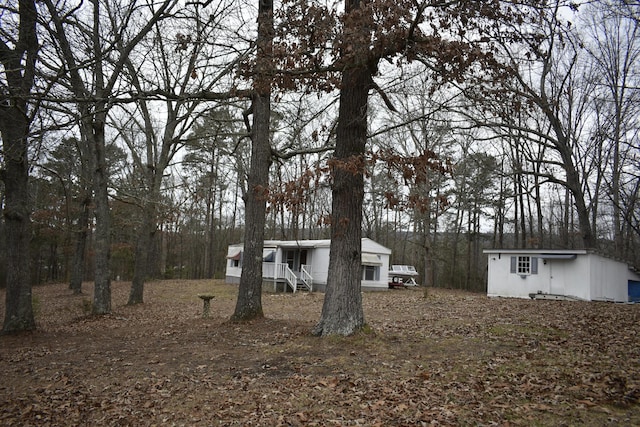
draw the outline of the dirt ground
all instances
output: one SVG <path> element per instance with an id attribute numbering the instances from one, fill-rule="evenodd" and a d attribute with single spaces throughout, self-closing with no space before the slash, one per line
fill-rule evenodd
<path id="1" fill-rule="evenodd" d="M 356 426 L 487 425 L 640 425 L 640 305 L 601 303 L 491 299 L 479 294 L 430 289 L 426 299 L 421 288 L 363 294 L 368 330 L 353 337 L 315 338 L 309 333 L 321 312 L 323 293 L 263 294 L 264 320 L 243 324 L 230 323 L 237 287 L 216 281 L 164 281 L 147 284 L 143 305 L 126 306 L 129 283 L 113 283 L 113 314 L 100 317 L 89 316 L 93 287 L 86 283 L 83 295 L 73 296 L 64 284 L 49 285 L 33 288 L 38 331 L 14 336 L 0 336 L 0 425 L 201 426 Z M 214 293 L 210 318 L 201 318 L 203 305 L 198 293 Z M 4 291 L 0 291 L 0 315 L 4 318 Z"/>

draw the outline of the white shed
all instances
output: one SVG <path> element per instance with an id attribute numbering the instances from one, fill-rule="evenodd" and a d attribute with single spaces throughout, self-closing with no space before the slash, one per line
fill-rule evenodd
<path id="1" fill-rule="evenodd" d="M 263 252 L 263 278 L 266 283 L 273 283 L 275 288 L 286 286 L 295 291 L 301 288 L 317 291 L 324 291 L 327 283 L 329 260 L 330 240 L 294 240 L 290 241 L 272 240 L 265 240 Z M 388 273 L 391 250 L 368 238 L 362 238 L 362 280 L 361 285 L 363 290 L 377 290 L 388 289 Z M 226 274 L 226 282 L 236 284 L 240 282 L 242 267 L 242 259 L 243 243 L 228 246 Z"/>
<path id="2" fill-rule="evenodd" d="M 482 251 L 488 256 L 487 296 L 494 296 L 528 298 L 569 299 L 628 302 L 631 283 L 638 280 L 638 274 L 630 269 L 629 265 L 621 261 L 609 258 L 588 250 L 552 250 L 530 249 L 491 249 Z"/>

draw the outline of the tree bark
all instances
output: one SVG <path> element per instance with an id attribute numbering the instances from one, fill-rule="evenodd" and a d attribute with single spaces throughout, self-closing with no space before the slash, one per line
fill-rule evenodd
<path id="1" fill-rule="evenodd" d="M 245 321 L 263 317 L 262 300 L 262 271 L 264 236 L 266 219 L 266 201 L 269 179 L 269 170 L 271 163 L 270 128 L 273 25 L 273 0 L 259 0 L 256 72 L 254 83 L 254 93 L 252 101 L 253 121 L 251 133 L 252 148 L 251 157 L 251 165 L 248 177 L 245 211 L 245 235 L 243 263 L 237 301 L 232 321 Z"/>
<path id="2" fill-rule="evenodd" d="M 368 95 L 372 80 L 372 73 L 370 67 L 361 66 L 343 71 L 338 122 L 336 134 L 335 165 L 332 170 L 333 174 L 330 257 L 326 292 L 320 320 L 313 330 L 314 335 L 351 335 L 362 329 L 365 324 L 361 293 L 362 267 L 361 255 L 362 215 L 362 206 L 364 195 L 364 157 L 367 134 L 367 117 Z"/>
<path id="3" fill-rule="evenodd" d="M 75 246 L 72 265 L 71 277 L 69 287 L 73 292 L 75 294 L 82 294 L 82 283 L 84 279 L 86 247 L 88 233 L 89 219 L 90 214 L 89 213 L 90 196 L 87 194 L 82 202 L 81 208 L 82 210 L 78 222 L 78 229 L 75 233 Z"/>
<path id="4" fill-rule="evenodd" d="M 35 321 L 33 317 L 30 273 L 30 254 L 29 247 L 31 239 L 29 209 L 27 147 L 27 136 L 29 132 L 29 124 L 26 115 L 17 107 L 10 107 L 0 114 L 2 126 L 3 153 L 5 158 L 5 169 L 1 172 L 5 187 L 5 197 L 4 216 L 6 235 L 7 259 L 6 308 L 3 331 L 10 332 L 35 329 Z"/>
<path id="5" fill-rule="evenodd" d="M 593 232 L 588 209 L 585 200 L 585 195 L 581 185 L 579 173 L 576 168 L 573 160 L 571 147 L 569 139 L 563 129 L 560 121 L 548 107 L 544 103 L 544 111 L 551 124 L 556 137 L 556 148 L 561 157 L 566 175 L 566 187 L 573 197 L 574 204 L 575 206 L 583 244 L 584 248 L 591 249 L 596 248 L 597 242 Z"/>
<path id="6" fill-rule="evenodd" d="M 144 207 L 143 220 L 136 244 L 134 266 L 134 273 L 127 305 L 143 304 L 144 286 L 145 282 L 149 273 L 149 261 L 156 234 L 155 211 L 155 205 Z"/>
<path id="7" fill-rule="evenodd" d="M 0 100 L 0 129 L 5 169 L 0 171 L 0 175 L 5 187 L 5 204 L 3 212 L 6 234 L 7 260 L 6 305 L 3 332 L 13 332 L 36 329 L 32 303 L 32 293 L 30 277 L 30 249 L 31 231 L 28 184 L 28 140 L 31 120 L 29 116 L 27 98 L 33 87 L 38 42 L 36 31 L 37 12 L 34 0 L 20 0 L 18 4 L 19 10 L 19 34 L 15 49 L 10 49 L 2 38 L 0 41 L 0 57 L 6 78 L 8 93 L 2 93 Z"/>
<path id="8" fill-rule="evenodd" d="M 105 134 L 106 112 L 98 113 L 92 123 L 94 140 L 94 152 L 96 164 L 94 175 L 95 215 L 96 220 L 95 241 L 95 274 L 94 285 L 93 314 L 101 315 L 111 313 L 111 254 L 110 250 L 111 240 L 111 222 L 109 205 L 108 182 L 108 175 L 105 151 Z M 102 112 L 106 106 L 101 106 Z"/>
<path id="9" fill-rule="evenodd" d="M 82 294 L 82 284 L 85 278 L 86 247 L 88 235 L 91 210 L 90 206 L 92 202 L 92 172 L 93 156 L 87 149 L 88 144 L 86 140 L 78 143 L 77 150 L 81 157 L 81 170 L 80 174 L 81 198 L 80 214 L 78 220 L 78 227 L 75 233 L 75 245 L 71 269 L 72 268 L 69 288 L 76 294 Z"/>

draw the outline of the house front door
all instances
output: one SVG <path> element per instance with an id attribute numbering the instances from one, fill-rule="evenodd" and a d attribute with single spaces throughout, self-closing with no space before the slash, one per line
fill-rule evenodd
<path id="1" fill-rule="evenodd" d="M 308 260 L 308 250 L 306 249 L 296 250 L 298 249 L 288 249 L 285 253 L 285 261 L 288 266 L 292 271 L 297 272 L 301 272 L 301 266 L 307 264 Z"/>
<path id="2" fill-rule="evenodd" d="M 306 265 L 308 264 L 307 259 L 308 253 L 307 249 L 302 249 L 300 252 L 299 263 L 298 267 L 298 271 L 302 270 L 301 269 L 301 266 Z"/>
<path id="3" fill-rule="evenodd" d="M 285 261 L 289 268 L 293 271 L 295 271 L 296 257 L 296 251 L 292 249 L 288 249 L 285 254 L 286 258 Z"/>

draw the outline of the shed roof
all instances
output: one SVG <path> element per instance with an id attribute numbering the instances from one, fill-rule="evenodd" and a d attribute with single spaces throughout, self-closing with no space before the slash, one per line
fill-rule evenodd
<path id="1" fill-rule="evenodd" d="M 577 255 L 586 254 L 590 252 L 585 249 L 484 249 L 482 253 L 489 254 L 515 254 L 538 255 L 546 255 L 550 256 L 555 255 Z"/>

